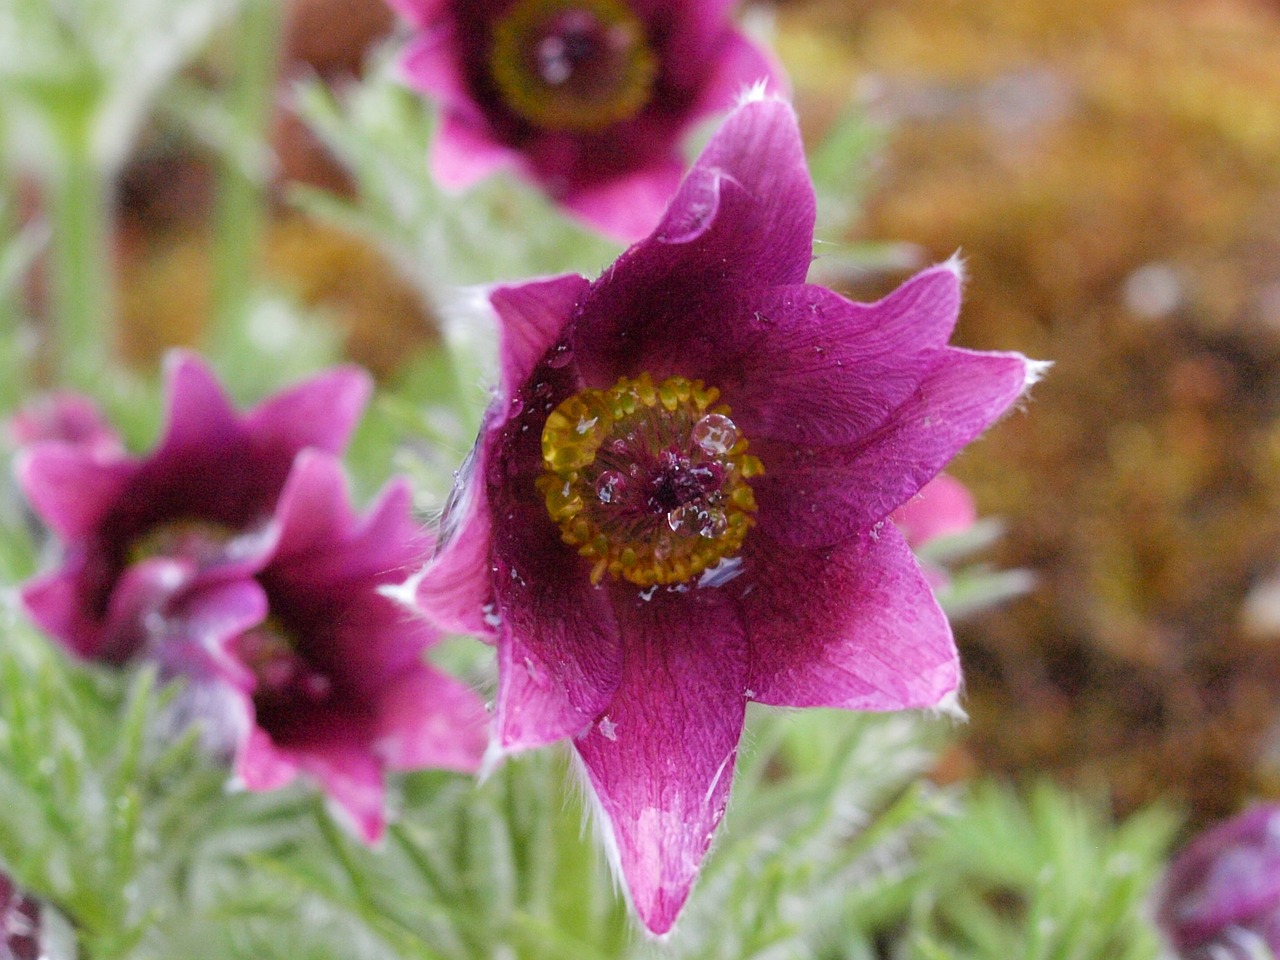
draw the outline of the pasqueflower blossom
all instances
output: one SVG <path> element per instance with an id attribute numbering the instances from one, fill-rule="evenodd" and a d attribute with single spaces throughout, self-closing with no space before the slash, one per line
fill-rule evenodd
<path id="1" fill-rule="evenodd" d="M 1157 922 L 1180 957 L 1190 960 L 1255 960 L 1280 954 L 1280 805 L 1261 805 L 1212 828 L 1195 839 L 1173 859 L 1158 897 Z"/>
<path id="2" fill-rule="evenodd" d="M 206 366 L 194 355 L 176 352 L 167 363 L 168 422 L 158 447 L 142 458 L 75 442 L 53 441 L 34 443 L 18 455 L 17 476 L 31 506 L 64 546 L 60 567 L 25 584 L 20 595 L 31 618 L 79 656 L 118 663 L 137 655 L 147 643 L 147 618 L 181 591 L 205 579 L 229 579 L 252 569 L 275 535 L 269 521 L 296 454 L 307 446 L 338 453 L 345 445 L 370 390 L 367 376 L 354 368 L 339 368 L 283 391 L 244 414 L 236 412 Z"/>
<path id="3" fill-rule="evenodd" d="M 691 126 L 710 114 L 728 109 L 742 90 L 761 80 L 776 83 L 779 72 L 767 56 L 731 24 L 729 0 L 389 0 L 419 31 L 403 62 L 407 81 L 439 102 L 441 115 L 429 162 L 436 179 L 448 187 L 465 187 L 501 166 L 512 165 L 580 219 L 608 234 L 632 241 L 652 229 L 678 185 L 683 169 L 678 145 Z"/>
<path id="4" fill-rule="evenodd" d="M 1018 354 L 973 352 L 946 346 L 959 306 L 960 276 L 954 261 L 925 271 L 877 304 L 859 304 L 804 281 L 811 259 L 815 201 L 793 112 L 781 101 L 755 97 L 735 110 L 694 165 L 655 232 L 630 249 L 595 282 L 569 275 L 496 289 L 490 297 L 502 324 L 500 384 L 443 525 L 442 544 L 417 581 L 418 604 L 439 626 L 486 635 L 497 645 L 499 675 L 491 749 L 500 754 L 571 737 L 634 907 L 651 932 L 668 931 L 685 900 L 726 805 L 747 703 L 882 710 L 938 706 L 955 693 L 961 675 L 950 628 L 903 537 L 888 517 L 1021 395 L 1040 368 Z"/>
<path id="5" fill-rule="evenodd" d="M 300 454 L 281 495 L 275 519 L 279 531 L 273 548 L 250 577 L 217 581 L 189 591 L 165 610 L 161 647 L 185 663 L 213 662 L 212 674 L 202 672 L 197 681 L 228 693 L 230 717 L 215 718 L 237 732 L 233 745 L 235 774 L 248 790 L 280 788 L 301 772 L 315 779 L 367 843 L 379 840 L 384 826 L 384 771 L 433 767 L 473 772 L 484 750 L 487 716 L 478 697 L 464 684 L 427 665 L 422 656 L 440 637 L 436 630 L 383 591 L 419 566 L 432 544 L 412 518 L 409 484 L 395 480 L 363 519 L 350 508 L 340 464 L 331 455 L 312 450 Z"/>

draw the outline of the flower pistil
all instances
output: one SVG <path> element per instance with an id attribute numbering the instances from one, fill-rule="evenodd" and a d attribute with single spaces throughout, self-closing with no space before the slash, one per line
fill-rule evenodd
<path id="1" fill-rule="evenodd" d="M 635 378 L 623 377 L 607 390 L 587 389 L 566 399 L 548 417 L 542 435 L 544 472 L 537 482 L 551 517 L 560 527 L 562 540 L 595 561 L 590 580 L 598 584 L 606 573 L 642 587 L 683 583 L 738 552 L 755 520 L 756 500 L 747 480 L 764 472 L 760 460 L 747 453 L 748 442 L 731 419 L 729 407 L 717 403 L 719 390 L 675 375 L 655 385 L 647 372 Z"/>
<path id="2" fill-rule="evenodd" d="M 658 63 L 647 41 L 644 25 L 625 3 L 615 0 L 521 0 L 495 23 L 489 62 L 491 75 L 508 107 L 527 122 L 542 129 L 584 132 L 597 131 L 637 115 L 650 99 Z"/>

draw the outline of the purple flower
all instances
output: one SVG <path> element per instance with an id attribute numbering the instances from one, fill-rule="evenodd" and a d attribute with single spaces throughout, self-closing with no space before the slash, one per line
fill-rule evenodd
<path id="1" fill-rule="evenodd" d="M 212 672 L 199 670 L 200 690 L 223 695 L 220 705 L 232 715 L 220 718 L 233 731 L 234 771 L 247 789 L 268 790 L 285 785 L 301 771 L 317 781 L 366 842 L 379 840 L 384 826 L 384 771 L 431 767 L 475 771 L 485 746 L 486 713 L 479 699 L 466 685 L 426 665 L 422 655 L 440 636 L 422 617 L 384 591 L 420 565 L 432 545 L 411 516 L 408 482 L 395 481 L 362 519 L 349 507 L 340 464 L 319 450 L 300 453 L 276 510 L 279 538 L 252 577 L 219 581 L 191 591 L 167 610 L 163 646 L 170 658 L 188 664 L 214 664 Z"/>
<path id="2" fill-rule="evenodd" d="M 970 352 L 946 346 L 958 312 L 960 280 L 954 262 L 927 270 L 875 305 L 857 304 L 805 281 L 811 255 L 815 201 L 793 112 L 778 100 L 755 100 L 736 109 L 696 163 L 655 232 L 626 252 L 597 282 L 566 276 L 497 289 L 491 298 L 503 325 L 500 385 L 445 522 L 441 545 L 418 582 L 419 605 L 443 628 L 476 632 L 497 642 L 499 677 L 492 748 L 506 753 L 572 737 L 636 910 L 652 932 L 668 931 L 688 894 L 726 804 L 747 703 L 881 710 L 936 706 L 954 693 L 961 677 L 950 628 L 901 533 L 887 518 L 1020 396 L 1039 368 L 1018 354 Z"/>
<path id="3" fill-rule="evenodd" d="M 41 933 L 41 905 L 17 887 L 9 876 L 0 871 L 0 960 L 39 960 L 45 956 Z"/>
<path id="4" fill-rule="evenodd" d="M 734 0 L 389 0 L 419 31 L 403 64 L 408 81 L 440 103 L 441 119 L 429 160 L 436 179 L 446 186 L 465 187 L 501 166 L 512 164 L 576 216 L 605 233 L 630 241 L 652 230 L 678 185 L 683 168 L 678 145 L 691 126 L 710 114 L 729 108 L 743 89 L 761 81 L 778 84 L 779 72 L 769 57 L 734 28 L 728 15 Z"/>
<path id="5" fill-rule="evenodd" d="M 122 451 L 121 439 L 91 398 L 71 391 L 59 391 L 39 398 L 25 405 L 9 422 L 10 435 L 17 445 L 24 446 L 43 441 L 60 441 L 76 445 L 81 445 L 102 456 L 116 455 Z"/>
<path id="6" fill-rule="evenodd" d="M 296 454 L 307 447 L 340 452 L 358 418 L 369 389 L 368 377 L 354 368 L 336 369 L 278 394 L 243 415 L 235 411 L 204 363 L 194 355 L 176 352 L 167 363 L 168 420 L 162 440 L 150 454 L 136 458 L 82 444 L 36 442 L 19 454 L 17 477 L 34 510 L 65 546 L 60 568 L 25 584 L 21 597 L 32 620 L 78 655 L 119 664 L 140 653 L 147 640 L 147 619 L 182 590 L 203 582 L 233 579 L 251 569 L 275 536 L 269 521 Z"/>
<path id="7" fill-rule="evenodd" d="M 1280 804 L 1260 805 L 1201 834 L 1173 859 L 1157 901 L 1157 922 L 1180 957 L 1190 960 L 1258 960 L 1280 953 Z"/>

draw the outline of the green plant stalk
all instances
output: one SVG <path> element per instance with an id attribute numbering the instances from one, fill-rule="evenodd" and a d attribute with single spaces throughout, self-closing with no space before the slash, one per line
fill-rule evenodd
<path id="1" fill-rule="evenodd" d="M 90 155 L 87 136 L 67 145 L 61 164 L 46 185 L 51 222 L 51 289 L 54 317 L 52 366 L 56 377 L 61 383 L 90 390 L 101 377 L 103 363 L 113 346 L 116 306 L 115 283 L 111 246 L 113 216 L 109 180 Z"/>
<path id="2" fill-rule="evenodd" d="M 274 0 L 246 0 L 233 41 L 235 56 L 229 94 L 231 137 L 220 163 L 212 242 L 213 278 L 212 303 L 212 335 L 216 342 L 234 342 L 252 293 L 267 215 L 266 189 L 270 175 L 269 164 L 263 161 L 265 139 L 274 101 L 283 5 Z"/>

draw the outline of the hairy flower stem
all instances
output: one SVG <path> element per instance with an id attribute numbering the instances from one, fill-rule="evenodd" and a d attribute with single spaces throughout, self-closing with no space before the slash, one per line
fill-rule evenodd
<path id="1" fill-rule="evenodd" d="M 271 0 L 247 0 L 233 40 L 234 57 L 228 101 L 230 107 L 231 141 L 221 160 L 214 218 L 213 247 L 212 336 L 216 343 L 229 340 L 242 320 L 253 288 L 267 212 L 265 192 L 271 173 L 271 163 L 262 144 L 273 106 L 281 24 L 281 5 Z"/>
<path id="2" fill-rule="evenodd" d="M 61 162 L 47 185 L 51 222 L 51 288 L 54 324 L 51 364 L 60 383 L 88 389 L 100 380 L 104 357 L 111 345 L 115 323 L 116 300 L 110 241 L 112 214 L 108 178 L 92 158 L 87 135 L 69 139 Z"/>

